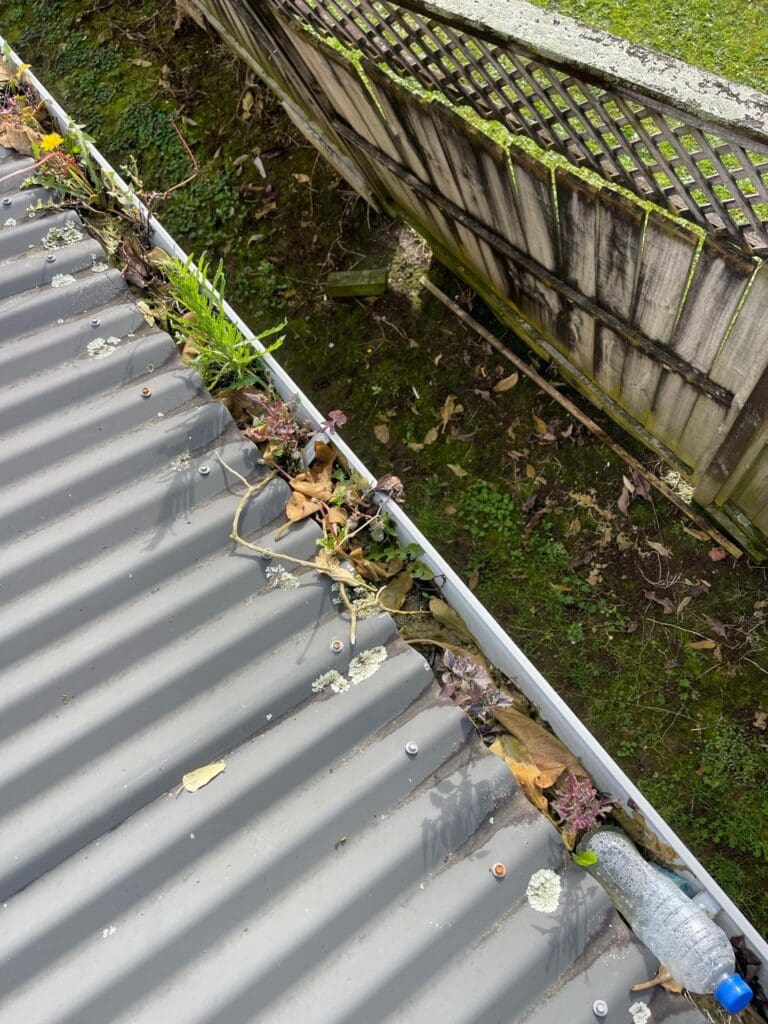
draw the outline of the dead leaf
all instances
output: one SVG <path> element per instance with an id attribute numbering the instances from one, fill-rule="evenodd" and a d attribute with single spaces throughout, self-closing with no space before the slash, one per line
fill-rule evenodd
<path id="1" fill-rule="evenodd" d="M 622 475 L 622 480 L 624 486 L 630 494 L 634 494 L 635 490 L 634 484 L 624 475 Z"/>
<path id="2" fill-rule="evenodd" d="M 463 620 L 446 602 L 439 598 L 433 596 L 429 603 L 429 609 L 436 621 L 447 628 L 452 632 L 468 640 L 473 640 L 472 635 Z"/>
<path id="3" fill-rule="evenodd" d="M 416 442 L 410 442 L 407 446 L 416 452 L 423 450 L 424 444 Z"/>
<path id="4" fill-rule="evenodd" d="M 307 174 L 297 173 L 293 173 L 292 176 L 296 181 L 300 183 L 309 184 L 311 179 Z"/>
<path id="5" fill-rule="evenodd" d="M 438 436 L 438 432 L 437 428 L 430 428 L 425 435 L 423 441 L 424 445 L 431 445 L 437 440 Z"/>
<path id="6" fill-rule="evenodd" d="M 390 439 L 390 434 L 389 427 L 385 424 L 378 424 L 374 426 L 374 433 L 378 441 L 383 444 L 388 444 Z"/>
<path id="7" fill-rule="evenodd" d="M 719 547 L 714 547 L 709 550 L 709 557 L 712 561 L 717 562 L 722 560 L 727 557 L 727 552 L 723 549 Z"/>
<path id="8" fill-rule="evenodd" d="M 286 516 L 290 522 L 297 522 L 311 515 L 320 510 L 322 506 L 320 502 L 314 498 L 303 494 L 298 491 L 294 491 L 291 495 L 286 505 L 285 512 Z"/>
<path id="9" fill-rule="evenodd" d="M 550 587 L 554 590 L 561 592 L 569 593 L 572 592 L 573 588 L 567 585 L 550 583 Z"/>
<path id="10" fill-rule="evenodd" d="M 710 639 L 705 639 L 693 642 L 687 644 L 688 648 L 694 650 L 714 650 L 717 646 L 716 642 Z"/>
<path id="11" fill-rule="evenodd" d="M 470 590 L 474 591 L 476 588 L 479 581 L 479 571 L 476 569 L 470 576 L 467 581 L 467 584 Z"/>
<path id="12" fill-rule="evenodd" d="M 225 770 L 226 766 L 226 762 L 222 760 L 202 766 L 183 775 L 182 782 L 183 788 L 190 793 L 194 793 L 206 785 Z"/>
<path id="13" fill-rule="evenodd" d="M 531 758 L 523 743 L 511 735 L 502 735 L 492 743 L 489 749 L 505 762 L 531 803 L 544 813 L 548 810 L 548 802 L 540 784 L 541 775 L 540 770 Z"/>
<path id="14" fill-rule="evenodd" d="M 646 990 L 655 987 L 660 986 L 670 993 L 679 994 L 683 991 L 682 987 L 673 977 L 668 967 L 661 963 L 657 973 L 653 979 L 630 986 L 630 991 L 637 991 Z"/>
<path id="15" fill-rule="evenodd" d="M 144 68 L 148 68 L 152 66 L 152 62 L 148 60 L 139 58 L 129 59 L 127 62 L 136 66 Z"/>
<path id="16" fill-rule="evenodd" d="M 626 534 L 619 532 L 615 538 L 616 544 L 620 551 L 625 552 L 633 548 L 633 540 Z"/>
<path id="17" fill-rule="evenodd" d="M 705 616 L 705 617 L 709 627 L 714 633 L 724 639 L 727 639 L 726 629 L 721 621 L 708 615 Z"/>
<path id="18" fill-rule="evenodd" d="M 586 774 L 575 756 L 550 732 L 542 725 L 513 708 L 495 708 L 494 715 L 504 728 L 523 744 L 530 759 L 539 769 L 540 775 L 538 782 L 542 790 L 551 787 L 565 771 L 572 771 L 576 774 L 582 776 Z"/>
<path id="19" fill-rule="evenodd" d="M 647 541 L 646 543 L 648 547 L 663 557 L 667 557 L 668 558 L 672 556 L 672 552 L 659 542 Z"/>
<path id="20" fill-rule="evenodd" d="M 764 711 L 756 711 L 753 722 L 753 726 L 759 730 L 766 731 L 768 724 L 768 713 Z"/>
<path id="21" fill-rule="evenodd" d="M 530 463 L 526 465 L 525 470 L 526 477 L 529 479 L 535 479 L 536 475 L 536 471 L 534 467 Z"/>
<path id="22" fill-rule="evenodd" d="M 581 532 L 582 527 L 579 519 L 575 518 L 571 520 L 566 529 L 566 536 L 574 536 Z"/>
<path id="23" fill-rule="evenodd" d="M 450 505 L 444 508 L 444 511 L 447 515 L 452 516 L 456 515 L 458 509 L 454 506 Z"/>
<path id="24" fill-rule="evenodd" d="M 631 499 L 631 494 L 628 489 L 624 487 L 617 501 L 617 505 L 622 514 L 627 515 Z"/>
<path id="25" fill-rule="evenodd" d="M 632 470 L 631 479 L 637 496 L 642 498 L 652 504 L 652 498 L 651 485 L 647 479 L 635 470 Z"/>
<path id="26" fill-rule="evenodd" d="M 644 591 L 644 597 L 648 600 L 653 602 L 661 606 L 665 614 L 673 614 L 676 610 L 676 604 L 669 598 L 662 598 L 654 591 Z"/>
<path id="27" fill-rule="evenodd" d="M 449 468 L 457 477 L 461 478 L 466 477 L 469 475 L 461 466 L 454 464 L 447 464 L 447 468 Z"/>
<path id="28" fill-rule="evenodd" d="M 685 608 L 690 604 L 693 598 L 689 595 L 683 597 L 678 605 L 676 611 L 679 616 Z"/>
<path id="29" fill-rule="evenodd" d="M 383 588 L 379 594 L 379 601 L 383 608 L 390 610 L 399 610 L 402 606 L 408 594 L 411 590 L 413 586 L 413 579 L 411 573 L 406 570 L 397 575 Z"/>
<path id="30" fill-rule="evenodd" d="M 548 427 L 545 421 L 541 418 L 534 414 L 533 417 L 532 416 L 535 429 L 538 434 L 544 435 L 549 433 Z"/>
<path id="31" fill-rule="evenodd" d="M 457 406 L 455 400 L 455 395 L 449 394 L 446 398 L 440 414 L 443 434 L 451 418 L 455 415 L 457 411 L 463 411 L 461 406 Z"/>
<path id="32" fill-rule="evenodd" d="M 499 381 L 494 387 L 493 390 L 498 393 L 503 393 L 513 388 L 518 384 L 519 378 L 519 374 L 515 372 Z"/>
<path id="33" fill-rule="evenodd" d="M 42 141 L 42 133 L 22 124 L 15 119 L 8 117 L 0 126 L 0 146 L 15 150 L 22 155 L 31 156 L 35 153 L 33 147 L 39 145 Z"/>
<path id="34" fill-rule="evenodd" d="M 248 91 L 243 97 L 242 104 L 242 110 L 247 116 L 252 111 L 254 104 L 254 96 L 252 92 Z"/>
<path id="35" fill-rule="evenodd" d="M 343 508 L 337 507 L 332 507 L 325 518 L 329 525 L 336 525 L 341 527 L 345 526 L 348 519 L 348 513 Z"/>

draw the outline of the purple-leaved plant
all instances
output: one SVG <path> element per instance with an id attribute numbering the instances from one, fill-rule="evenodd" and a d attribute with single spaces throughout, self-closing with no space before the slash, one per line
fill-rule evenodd
<path id="1" fill-rule="evenodd" d="M 556 799 L 552 801 L 551 806 L 567 833 L 574 835 L 598 826 L 612 807 L 612 803 L 600 797 L 592 783 L 588 777 L 578 776 L 570 771 L 558 788 Z"/>

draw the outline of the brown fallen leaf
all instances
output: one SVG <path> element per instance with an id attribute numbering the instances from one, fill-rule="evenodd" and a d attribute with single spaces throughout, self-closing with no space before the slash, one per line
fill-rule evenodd
<path id="1" fill-rule="evenodd" d="M 34 146 L 40 146 L 43 137 L 42 133 L 23 124 L 14 119 L 8 118 L 0 125 L 0 145 L 17 151 L 23 155 L 30 156 L 34 155 Z"/>
<path id="2" fill-rule="evenodd" d="M 724 639 L 727 639 L 727 633 L 725 627 L 721 621 L 708 615 L 704 615 L 710 629 L 717 635 Z"/>
<path id="3" fill-rule="evenodd" d="M 411 573 L 407 570 L 399 573 L 391 579 L 389 583 L 383 588 L 379 594 L 379 602 L 383 608 L 391 610 L 399 610 L 402 606 L 408 594 L 411 590 L 413 586 L 413 579 Z"/>
<path id="4" fill-rule="evenodd" d="M 444 601 L 436 597 L 432 597 L 429 603 L 429 609 L 435 620 L 456 634 L 467 640 L 473 640 L 472 635 L 462 618 Z"/>
<path id="5" fill-rule="evenodd" d="M 469 475 L 461 466 L 454 464 L 447 464 L 447 468 L 449 468 L 457 477 L 461 478 L 466 477 Z"/>
<path id="6" fill-rule="evenodd" d="M 759 730 L 766 731 L 768 724 L 768 712 L 762 711 L 756 711 L 753 722 L 753 726 Z"/>
<path id="7" fill-rule="evenodd" d="M 536 471 L 533 465 L 532 466 L 530 463 L 525 466 L 525 474 L 528 479 L 536 479 Z"/>
<path id="8" fill-rule="evenodd" d="M 540 784 L 541 774 L 540 770 L 531 758 L 523 743 L 511 735 L 502 735 L 492 743 L 489 749 L 505 762 L 531 803 L 541 811 L 546 813 L 548 809 L 548 802 Z"/>
<path id="9" fill-rule="evenodd" d="M 653 541 L 646 541 L 647 547 L 648 547 L 663 557 L 667 557 L 668 558 L 672 556 L 672 552 L 661 543 Z"/>
<path id="10" fill-rule="evenodd" d="M 316 499 L 310 496 L 305 495 L 298 491 L 294 491 L 286 504 L 285 513 L 290 522 L 297 522 L 313 514 L 322 508 L 321 503 Z"/>
<path id="11" fill-rule="evenodd" d="M 225 770 L 226 766 L 226 762 L 222 760 L 202 766 L 183 775 L 182 781 L 182 785 L 185 790 L 190 793 L 194 793 L 206 785 Z"/>
<path id="12" fill-rule="evenodd" d="M 496 708 L 494 714 L 497 720 L 504 728 L 523 744 L 530 758 L 540 771 L 539 785 L 544 789 L 551 787 L 566 770 L 582 777 L 586 774 L 576 757 L 567 749 L 563 743 L 542 725 L 513 708 Z"/>
<path id="13" fill-rule="evenodd" d="M 470 576 L 467 581 L 467 584 L 470 590 L 474 591 L 478 584 L 480 576 L 479 571 L 476 569 Z"/>
<path id="14" fill-rule="evenodd" d="M 374 425 L 374 433 L 378 441 L 383 444 L 388 444 L 390 439 L 390 433 L 389 428 L 385 423 Z"/>
<path id="15" fill-rule="evenodd" d="M 519 380 L 519 374 L 515 372 L 499 381 L 493 388 L 494 392 L 501 393 L 505 392 L 515 387 Z"/>
<path id="16" fill-rule="evenodd" d="M 662 598 L 654 591 L 644 591 L 644 597 L 648 600 L 653 602 L 661 606 L 665 614 L 673 614 L 676 610 L 676 605 L 671 599 L 666 597 Z"/>
<path id="17" fill-rule="evenodd" d="M 456 404 L 455 395 L 449 394 L 445 400 L 440 414 L 442 427 L 441 428 L 443 434 L 451 418 L 459 412 L 463 411 L 462 406 Z"/>
<path id="18" fill-rule="evenodd" d="M 660 964 L 657 974 L 653 979 L 630 986 L 630 991 L 639 991 L 648 989 L 659 986 L 663 988 L 667 991 L 674 994 L 679 994 L 683 991 L 682 987 L 673 977 L 668 967 L 662 964 Z"/>
<path id="19" fill-rule="evenodd" d="M 437 428 L 430 428 L 425 435 L 423 441 L 424 445 L 431 445 L 437 440 L 438 436 L 438 432 Z"/>

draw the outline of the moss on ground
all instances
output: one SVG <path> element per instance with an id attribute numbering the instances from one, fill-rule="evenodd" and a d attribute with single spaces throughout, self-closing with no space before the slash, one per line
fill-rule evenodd
<path id="1" fill-rule="evenodd" d="M 130 5 L 94 4 L 76 0 L 0 0 L 0 29 L 117 166 L 134 153 L 148 188 L 165 189 L 189 173 L 189 161 L 170 121 L 175 118 L 201 164 L 201 176 L 160 208 L 161 217 L 183 246 L 225 259 L 230 298 L 256 330 L 286 315 L 289 335 L 279 358 L 322 409 L 342 408 L 350 419 L 344 435 L 375 472 L 397 471 L 406 485 L 408 511 L 760 929 L 768 927 L 768 750 L 759 712 L 768 710 L 765 572 L 745 561 L 711 561 L 707 545 L 686 532 L 687 522 L 663 502 L 634 500 L 626 517 L 616 507 L 626 467 L 587 435 L 560 436 L 571 425 L 559 407 L 524 379 L 503 394 L 492 389 L 511 370 L 418 286 L 424 272 L 454 297 L 463 289 L 407 230 L 371 212 L 291 128 L 277 105 L 215 39 L 186 21 L 175 33 L 173 6 L 140 0 Z M 389 264 L 392 289 L 376 300 L 327 302 L 322 291 L 328 270 Z M 464 407 L 432 444 L 423 443 L 450 394 Z M 377 442 L 373 427 L 386 421 L 389 443 Z M 553 426 L 554 442 L 543 438 L 536 417 Z M 501 326 L 493 325 L 508 344 L 532 359 Z M 492 325 L 492 318 L 474 301 L 473 313 Z M 647 461 L 650 457 L 624 436 L 621 441 Z M 252 157 L 261 156 L 267 177 L 262 179 Z M 672 613 L 645 596 L 672 601 Z M 669 557 L 648 545 L 664 544 Z"/>

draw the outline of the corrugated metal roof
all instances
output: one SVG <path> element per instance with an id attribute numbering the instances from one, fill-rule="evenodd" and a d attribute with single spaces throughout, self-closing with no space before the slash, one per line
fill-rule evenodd
<path id="1" fill-rule="evenodd" d="M 30 219 L 28 192 L 10 192 L 0 211 L 17 225 L 0 228 L 0 651 L 0 760 L 4 777 L 0 795 L 0 1022 L 102 1024 L 107 1021 L 236 1022 L 512 1022 L 589 1024 L 597 997 L 609 1002 L 609 1021 L 628 1021 L 629 985 L 653 973 L 653 960 L 633 939 L 595 883 L 569 861 L 554 829 L 525 801 L 505 766 L 485 750 L 460 710 L 436 700 L 437 688 L 427 662 L 402 642 L 386 614 L 361 622 L 357 652 L 383 643 L 389 658 L 373 676 L 344 694 L 313 694 L 313 679 L 350 661 L 347 632 L 325 580 L 301 571 L 294 589 L 271 589 L 265 560 L 233 548 L 228 538 L 237 493 L 215 454 L 246 475 L 263 474 L 256 447 L 243 442 L 227 411 L 207 395 L 195 371 L 180 364 L 171 338 L 148 327 L 119 273 L 98 270 L 103 250 L 89 235 L 47 257 L 41 238 L 50 226 L 79 221 L 73 213 Z M 271 545 L 288 489 L 275 479 L 254 499 L 242 531 Z M 531 873 L 543 866 L 564 873 L 559 912 L 547 917 L 530 909 L 524 895 Z M 197 793 L 178 792 L 182 773 L 224 755 L 226 772 Z M 650 999 L 656 1019 L 701 1020 L 688 1004 L 657 991 Z M 311 559 L 318 530 L 306 522 L 279 541 L 278 549 Z M 498 860 L 508 868 L 501 883 L 488 870 Z M 3 152 L 1 177 L 18 159 Z M 342 655 L 330 652 L 333 639 L 346 641 Z M 51 285 L 55 274 L 72 275 L 60 288 Z"/>

